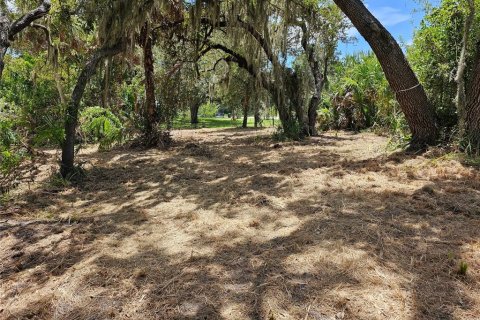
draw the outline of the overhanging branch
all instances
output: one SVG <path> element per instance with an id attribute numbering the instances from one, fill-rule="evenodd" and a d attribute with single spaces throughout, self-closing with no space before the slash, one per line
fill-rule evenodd
<path id="1" fill-rule="evenodd" d="M 199 58 L 203 56 L 212 50 L 219 50 L 229 55 L 222 60 L 230 64 L 231 63 L 235 63 L 241 68 L 245 70 L 253 77 L 260 80 L 263 87 L 271 92 L 272 92 L 274 86 L 267 78 L 264 73 L 260 71 L 252 64 L 242 55 L 235 51 L 229 48 L 224 45 L 217 43 L 207 42 L 207 48 L 200 53 Z"/>
<path id="2" fill-rule="evenodd" d="M 276 65 L 280 64 L 270 45 L 266 39 L 262 35 L 253 25 L 244 21 L 238 16 L 236 22 L 230 23 L 225 20 L 221 20 L 213 22 L 213 21 L 207 18 L 202 18 L 201 21 L 202 24 L 206 24 L 217 28 L 234 27 L 238 26 L 242 28 L 248 32 L 259 44 L 262 49 L 266 55 L 268 60 L 273 64 Z"/>
<path id="3" fill-rule="evenodd" d="M 51 6 L 51 0 L 43 0 L 41 4 L 35 9 L 25 14 L 14 22 L 11 24 L 9 32 L 9 39 L 12 40 L 16 34 L 17 34 L 30 25 L 34 21 L 44 16 L 49 13 Z"/>

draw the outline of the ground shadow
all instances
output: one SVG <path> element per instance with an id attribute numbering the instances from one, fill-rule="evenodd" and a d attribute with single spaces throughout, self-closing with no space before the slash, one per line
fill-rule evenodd
<path id="1" fill-rule="evenodd" d="M 472 169 L 432 166 L 416 156 L 400 154 L 348 155 L 363 136 L 318 137 L 302 143 L 286 143 L 274 149 L 269 138 L 237 135 L 236 131 L 217 133 L 217 140 L 195 140 L 201 148 L 186 147 L 192 141 L 187 139 L 168 151 L 117 151 L 101 155 L 102 159 L 88 169 L 87 178 L 80 184 L 52 197 L 43 197 L 45 189 L 30 191 L 17 205 L 31 211 L 47 209 L 72 219 L 24 222 L 10 221 L 0 225 L 0 238 L 6 241 L 1 253 L 4 260 L 0 271 L 6 304 L 2 304 L 0 316 L 9 319 L 28 318 L 53 319 L 86 318 L 182 319 L 382 319 L 394 317 L 416 319 L 437 319 L 476 318 L 478 310 L 479 271 L 472 248 L 478 245 L 480 234 L 480 183 L 478 172 Z M 26 299 L 28 294 L 46 287 L 53 288 L 53 296 Z M 468 262 L 470 269 L 466 276 L 458 273 L 461 261 Z M 65 286 L 77 295 L 64 295 Z M 66 285 L 62 283 L 69 277 L 76 280 Z M 22 307 L 12 304 L 24 298 Z M 187 208 L 184 213 L 177 210 L 180 205 Z"/>

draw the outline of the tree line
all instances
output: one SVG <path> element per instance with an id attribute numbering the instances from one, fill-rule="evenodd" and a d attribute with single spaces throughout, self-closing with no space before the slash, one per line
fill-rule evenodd
<path id="1" fill-rule="evenodd" d="M 233 115 L 241 113 L 246 127 L 249 113 L 254 116 L 255 125 L 261 125 L 261 116 L 273 106 L 279 117 L 282 136 L 300 140 L 332 125 L 321 126 L 326 117 L 345 118 L 346 127 L 368 127 L 393 121 L 379 121 L 396 113 L 382 105 L 398 107 L 410 135 L 409 149 L 420 150 L 445 140 L 445 131 L 456 138 L 461 148 L 473 153 L 480 151 L 480 51 L 478 3 L 474 0 L 443 0 L 438 7 L 426 6 L 427 15 L 416 33 L 413 44 L 405 50 L 360 0 L 192 1 L 161 0 L 37 1 L 0 1 L 0 70 L 2 157 L 5 172 L 17 164 L 24 155 L 13 150 L 13 144 L 29 154 L 33 145 L 58 143 L 62 150 L 60 172 L 65 179 L 75 174 L 75 148 L 82 136 L 93 136 L 110 142 L 128 135 L 136 138 L 145 148 L 163 144 L 179 114 L 189 112 L 191 124 L 198 123 L 198 112 L 203 105 L 219 103 L 227 106 Z M 337 50 L 339 42 L 350 41 L 348 31 L 353 25 L 372 48 L 374 56 L 340 57 Z"/>

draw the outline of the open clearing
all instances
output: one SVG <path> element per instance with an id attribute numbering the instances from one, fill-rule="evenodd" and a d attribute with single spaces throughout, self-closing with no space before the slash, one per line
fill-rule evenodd
<path id="1" fill-rule="evenodd" d="M 87 170 L 87 179 L 74 187 L 47 182 L 50 165 L 43 167 L 42 181 L 12 194 L 13 200 L 0 209 L 0 319 L 390 319 L 480 319 L 480 172 L 446 156 L 389 154 L 385 150 L 387 139 L 370 134 L 328 133 L 304 142 L 289 142 L 273 148 L 269 130 L 203 129 L 174 132 L 176 143 L 169 151 L 155 150 L 141 151 L 121 150 L 100 153 L 87 148 L 78 155 Z M 466 275 L 459 274 L 461 262 L 468 265 Z"/>

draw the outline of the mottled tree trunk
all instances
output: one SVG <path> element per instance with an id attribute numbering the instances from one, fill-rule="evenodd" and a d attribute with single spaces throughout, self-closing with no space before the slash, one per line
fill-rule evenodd
<path id="1" fill-rule="evenodd" d="M 310 136 L 318 135 L 317 134 L 316 126 L 318 113 L 317 110 L 318 106 L 320 102 L 320 98 L 318 96 L 314 95 L 315 96 L 312 96 L 309 103 L 308 112 L 308 132 Z"/>
<path id="2" fill-rule="evenodd" d="M 307 110 L 305 110 L 304 103 L 301 92 L 300 83 L 298 76 L 294 71 L 291 75 L 286 71 L 286 77 L 288 78 L 287 85 L 287 99 L 290 105 L 290 109 L 294 110 L 297 118 L 299 139 L 309 135 L 308 118 Z"/>
<path id="3" fill-rule="evenodd" d="M 320 66 L 318 61 L 315 59 L 311 61 L 311 69 L 313 74 L 314 80 L 314 92 L 310 100 L 308 110 L 308 125 L 309 135 L 316 135 L 317 133 L 316 129 L 317 117 L 318 115 L 317 110 L 320 104 L 321 100 L 321 96 L 325 80 L 325 76 L 322 74 Z M 325 64 L 328 63 L 328 59 L 325 59 Z M 326 64 L 325 66 L 325 71 L 327 69 Z"/>
<path id="4" fill-rule="evenodd" d="M 149 138 L 152 134 L 157 121 L 156 103 L 155 94 L 154 64 L 153 49 L 153 40 L 150 33 L 150 29 L 147 22 L 142 29 L 141 33 L 141 44 L 143 51 L 143 60 L 145 80 L 145 115 L 146 119 L 145 134 Z"/>
<path id="5" fill-rule="evenodd" d="M 96 70 L 98 65 L 105 57 L 112 56 L 121 52 L 123 44 L 119 43 L 112 47 L 100 49 L 94 53 L 92 57 L 88 61 L 82 70 L 78 78 L 69 103 L 66 110 L 65 127 L 65 139 L 62 146 L 62 155 L 60 172 L 64 178 L 68 178 L 74 171 L 74 160 L 75 134 L 78 121 L 78 115 L 80 103 L 84 93 L 86 85 Z"/>
<path id="6" fill-rule="evenodd" d="M 333 0 L 348 17 L 359 32 L 367 41 L 376 55 L 380 63 L 392 90 L 396 93 L 396 97 L 409 125 L 412 135 L 411 148 L 422 148 L 428 145 L 435 143 L 438 133 L 435 114 L 433 109 L 430 105 L 425 92 L 405 57 L 399 45 L 391 35 L 375 17 L 370 13 L 361 0 Z"/>
<path id="7" fill-rule="evenodd" d="M 466 100 L 465 73 L 467 65 L 466 61 L 467 57 L 468 41 L 470 33 L 475 16 L 475 5 L 474 0 L 467 0 L 469 8 L 469 12 L 465 20 L 463 33 L 462 40 L 462 47 L 458 63 L 457 73 L 455 79 L 457 86 L 457 91 L 455 100 L 457 109 L 458 118 L 459 132 L 460 136 L 465 136 L 466 112 Z"/>
<path id="8" fill-rule="evenodd" d="M 324 75 L 323 75 L 317 58 L 315 54 L 315 47 L 308 43 L 309 35 L 309 31 L 305 23 L 301 23 L 300 26 L 303 32 L 301 43 L 307 57 L 309 66 L 314 80 L 314 88 L 312 96 L 310 99 L 307 112 L 308 121 L 308 125 L 307 134 L 312 136 L 317 134 L 316 129 L 317 116 L 318 116 L 317 110 L 321 100 L 321 93 L 323 88 L 324 82 Z M 328 62 L 328 58 L 325 58 L 325 74 L 327 69 L 326 66 Z"/>
<path id="9" fill-rule="evenodd" d="M 480 41 L 477 45 L 477 54 L 474 67 L 473 78 L 468 91 L 467 101 L 465 113 L 465 125 L 466 137 L 471 147 L 473 153 L 479 154 L 480 150 Z"/>
<path id="10" fill-rule="evenodd" d="M 272 97 L 273 103 L 276 107 L 280 121 L 282 125 L 284 133 L 288 136 L 292 131 L 293 127 L 295 124 L 295 120 L 289 106 L 285 100 L 285 96 L 275 84 L 273 84 L 268 87 Z"/>

